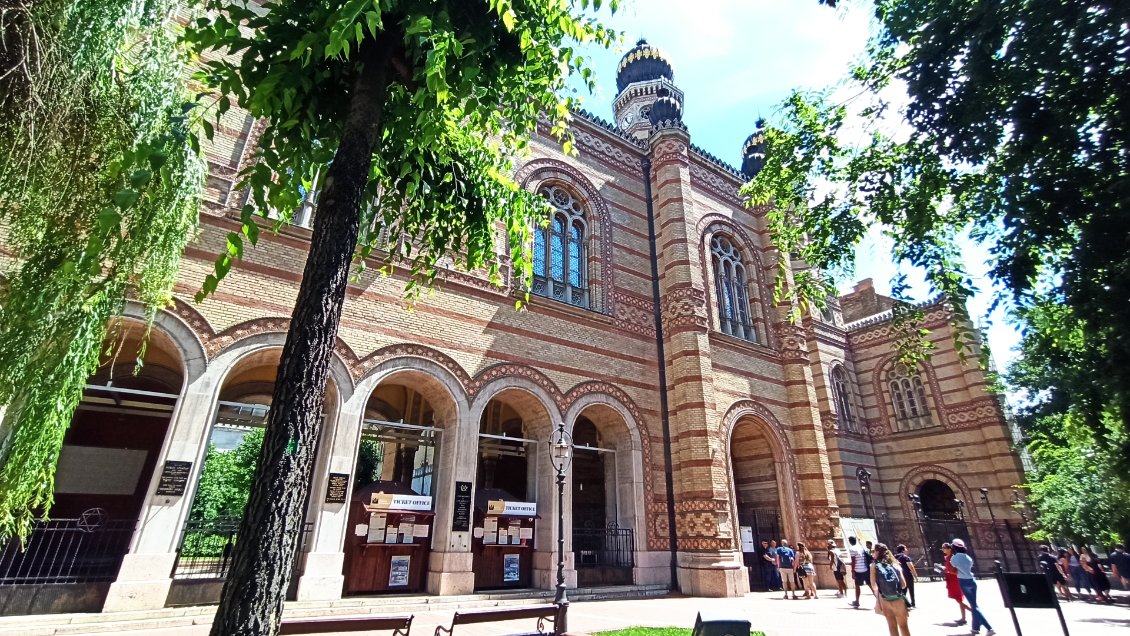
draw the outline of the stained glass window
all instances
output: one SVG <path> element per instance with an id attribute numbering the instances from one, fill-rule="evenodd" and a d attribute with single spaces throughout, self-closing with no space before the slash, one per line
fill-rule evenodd
<path id="1" fill-rule="evenodd" d="M 717 235 L 711 239 L 711 253 L 715 282 L 720 328 L 723 333 L 757 343 L 758 337 L 752 314 L 745 268 L 740 252 L 727 237 Z"/>

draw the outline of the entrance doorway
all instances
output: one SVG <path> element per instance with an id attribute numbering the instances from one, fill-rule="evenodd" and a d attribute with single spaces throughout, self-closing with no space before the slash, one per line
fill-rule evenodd
<path id="1" fill-rule="evenodd" d="M 773 567 L 762 558 L 762 542 L 780 540 L 784 534 L 782 521 L 780 491 L 783 485 L 778 476 L 778 460 L 774 447 L 760 423 L 747 416 L 736 423 L 731 434 L 730 446 L 731 462 L 737 508 L 738 528 L 743 560 L 748 569 L 751 590 L 767 590 L 773 585 Z"/>
<path id="2" fill-rule="evenodd" d="M 634 561 L 634 532 L 632 528 L 621 528 L 618 522 L 618 494 L 617 452 L 601 435 L 596 424 L 583 414 L 574 423 L 572 435 L 574 450 L 572 464 L 572 547 L 579 586 L 620 585 L 631 584 Z M 591 409 L 593 415 L 598 414 L 598 409 Z"/>
<path id="3" fill-rule="evenodd" d="M 350 533 L 345 539 L 344 594 L 368 594 L 390 592 L 419 592 L 424 588 L 433 532 L 436 454 L 442 431 L 429 395 L 436 396 L 435 388 L 409 374 L 402 374 L 383 382 L 374 390 L 367 403 L 354 474 L 348 528 L 364 530 Z"/>
<path id="4" fill-rule="evenodd" d="M 917 491 L 922 505 L 920 522 L 923 536 L 931 563 L 943 563 L 944 557 L 941 548 L 942 543 L 949 542 L 956 538 L 960 538 L 964 541 L 971 556 L 975 559 L 974 551 L 975 547 L 971 541 L 961 508 L 954 492 L 949 486 L 940 480 L 930 479 L 922 482 Z"/>
<path id="5" fill-rule="evenodd" d="M 549 413 L 532 394 L 520 389 L 506 389 L 487 403 L 480 418 L 472 548 L 475 589 L 523 588 L 533 585 L 533 562 L 536 548 L 549 549 L 549 542 L 537 536 L 540 521 L 539 490 L 551 484 L 553 470 L 548 458 L 546 438 L 549 427 Z"/>
<path id="6" fill-rule="evenodd" d="M 167 603 L 171 605 L 215 602 L 231 565 L 231 555 L 238 537 L 238 531 L 251 490 L 267 423 L 281 349 L 273 348 L 249 354 L 233 366 L 222 386 L 189 513 L 178 544 L 173 574 L 174 584 Z M 289 597 L 293 598 L 304 551 L 313 526 L 308 520 L 303 524 Z M 337 390 L 331 377 L 327 384 L 325 403 L 327 411 L 337 403 Z"/>
<path id="7" fill-rule="evenodd" d="M 64 592 L 59 606 L 66 611 L 90 611 L 89 606 L 101 607 L 106 582 L 115 580 L 123 558 L 128 551 L 184 381 L 183 360 L 176 346 L 164 332 L 127 319 L 112 324 L 102 350 L 107 351 L 86 387 L 65 435 L 55 472 L 54 504 L 32 527 L 26 542 L 15 540 L 0 548 L 0 600 L 5 613 L 31 613 L 37 611 L 33 595 L 12 586 L 35 584 L 87 585 L 88 591 Z M 142 367 L 134 359 L 148 331 L 148 347 Z"/>

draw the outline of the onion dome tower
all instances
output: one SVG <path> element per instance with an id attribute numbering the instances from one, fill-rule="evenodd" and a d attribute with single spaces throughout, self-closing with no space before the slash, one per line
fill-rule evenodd
<path id="1" fill-rule="evenodd" d="M 765 119 L 757 119 L 755 131 L 745 141 L 742 148 L 742 158 L 741 171 L 744 176 L 751 179 L 759 173 L 765 164 L 766 150 L 765 132 L 766 124 Z"/>
<path id="2" fill-rule="evenodd" d="M 662 108 L 665 116 L 655 121 L 681 120 L 683 93 L 673 83 L 673 67 L 668 57 L 656 47 L 641 39 L 623 57 L 618 65 L 617 84 L 619 92 L 613 103 L 613 111 L 616 125 L 624 132 L 639 139 L 646 139 L 652 128 L 651 110 L 659 98 L 659 90 L 665 90 L 664 96 L 669 102 Z M 668 108 L 673 105 L 679 115 L 672 118 L 673 112 Z"/>

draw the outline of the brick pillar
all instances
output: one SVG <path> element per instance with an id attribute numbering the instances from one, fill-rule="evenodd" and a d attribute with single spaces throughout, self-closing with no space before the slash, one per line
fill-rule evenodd
<path id="1" fill-rule="evenodd" d="M 673 465 L 679 587 L 685 593 L 697 596 L 735 596 L 748 592 L 748 578 L 736 549 L 725 447 L 714 395 L 708 317 L 699 237 L 696 233 L 697 217 L 693 210 L 688 153 L 689 134 L 679 125 L 658 128 L 649 138 L 662 318 L 664 333 Z"/>
<path id="2" fill-rule="evenodd" d="M 793 506 L 800 513 L 794 517 L 797 527 L 788 527 L 793 536 L 807 544 L 817 563 L 818 583 L 823 587 L 834 587 L 834 581 L 827 565 L 826 546 L 828 538 L 840 538 L 839 514 L 827 445 L 821 420 L 808 347 L 808 335 L 803 325 L 790 323 L 787 317 L 788 307 L 780 307 L 777 311 L 776 330 L 781 353 L 783 375 L 788 403 L 788 424 L 790 428 L 799 489 L 796 502 L 781 502 L 784 507 Z"/>

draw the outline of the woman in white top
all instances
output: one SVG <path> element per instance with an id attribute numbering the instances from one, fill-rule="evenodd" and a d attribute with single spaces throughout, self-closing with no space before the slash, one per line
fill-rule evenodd
<path id="1" fill-rule="evenodd" d="M 979 632 L 982 625 L 986 628 L 986 636 L 993 636 L 995 632 L 982 613 L 977 602 L 977 586 L 972 572 L 973 566 L 973 560 L 966 552 L 966 548 L 963 539 L 955 538 L 951 543 L 951 548 L 954 553 L 950 561 L 953 566 L 957 571 L 958 582 L 971 610 L 972 616 L 972 634 L 976 636 Z"/>

